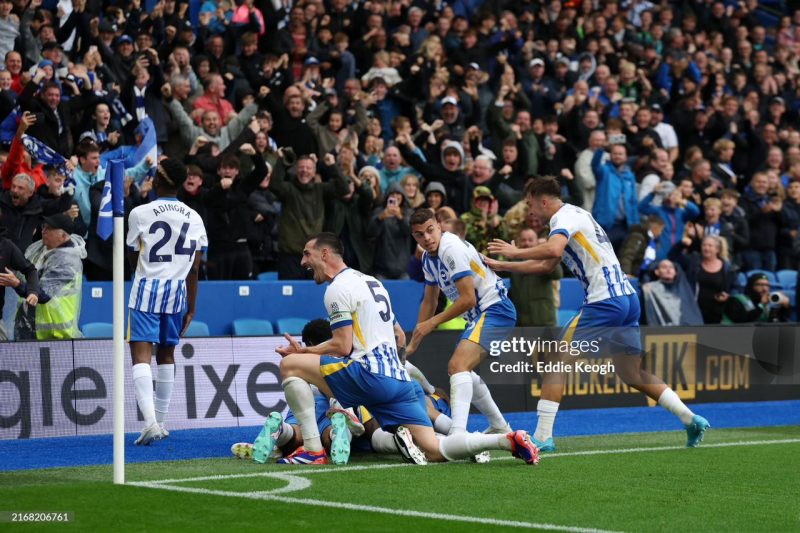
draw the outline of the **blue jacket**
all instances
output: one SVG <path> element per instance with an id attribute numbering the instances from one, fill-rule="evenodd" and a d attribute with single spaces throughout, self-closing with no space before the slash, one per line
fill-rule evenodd
<path id="1" fill-rule="evenodd" d="M 642 199 L 639 205 L 639 211 L 644 215 L 657 215 L 664 221 L 665 226 L 659 238 L 656 253 L 656 262 L 666 258 L 671 248 L 682 240 L 684 231 L 685 223 L 696 218 L 700 215 L 700 211 L 696 204 L 688 200 L 685 208 L 668 207 L 663 205 L 659 206 L 652 205 L 652 201 L 654 197 L 655 193 L 650 193 Z"/>
<path id="2" fill-rule="evenodd" d="M 613 226 L 618 209 L 619 197 L 623 198 L 625 212 L 628 228 L 639 223 L 639 216 L 635 176 L 627 165 L 618 171 L 611 162 L 601 163 L 605 151 L 599 148 L 595 153 L 592 160 L 592 168 L 596 181 L 596 194 L 592 214 L 596 221 L 602 226 L 607 229 Z"/>

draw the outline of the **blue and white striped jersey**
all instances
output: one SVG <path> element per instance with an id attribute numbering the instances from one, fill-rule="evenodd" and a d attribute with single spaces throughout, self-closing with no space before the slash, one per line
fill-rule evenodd
<path id="1" fill-rule="evenodd" d="M 364 365 L 370 372 L 404 381 L 412 380 L 398 357 L 394 332 L 394 316 L 388 294 L 382 283 L 375 278 L 352 269 L 347 268 L 335 276 L 327 288 L 324 297 L 325 306 L 328 313 L 332 329 L 351 325 L 353 329 L 353 349 L 349 357 Z"/>
<path id="2" fill-rule="evenodd" d="M 634 289 L 623 272 L 610 242 L 604 230 L 586 210 L 570 204 L 564 204 L 550 220 L 550 237 L 560 233 L 569 240 L 561 259 L 582 284 L 585 296 L 585 303 L 593 303 L 611 298 L 636 294 Z"/>
<path id="3" fill-rule="evenodd" d="M 205 227 L 199 214 L 175 198 L 160 198 L 155 201 L 135 208 L 130 212 L 126 242 L 128 247 L 139 252 L 139 258 L 133 280 L 128 306 L 132 309 L 152 313 L 172 314 L 184 312 L 186 306 L 186 286 L 185 281 L 194 261 L 195 253 L 205 249 L 208 243 Z"/>
<path id="4" fill-rule="evenodd" d="M 469 323 L 473 322 L 492 305 L 508 299 L 507 290 L 501 279 L 490 269 L 485 266 L 479 254 L 471 244 L 460 239 L 457 235 L 447 232 L 443 232 L 436 255 L 432 256 L 424 251 L 422 261 L 422 267 L 427 285 L 437 285 L 451 302 L 455 302 L 458 297 L 458 289 L 454 283 L 465 276 L 473 276 L 474 285 L 477 302 L 476 306 L 464 313 L 463 317 Z"/>

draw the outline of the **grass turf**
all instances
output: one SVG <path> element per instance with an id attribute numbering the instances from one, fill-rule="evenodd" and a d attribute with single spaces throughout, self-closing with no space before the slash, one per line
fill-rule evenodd
<path id="1" fill-rule="evenodd" d="M 153 481 L 215 475 L 290 473 L 311 481 L 311 485 L 303 490 L 283 493 L 278 497 L 316 500 L 509 521 L 623 531 L 697 530 L 706 531 L 752 530 L 787 531 L 800 529 L 797 501 L 800 485 L 797 471 L 800 442 L 623 453 L 568 455 L 577 452 L 684 445 L 685 433 L 671 432 L 566 438 L 557 441 L 561 455 L 545 457 L 535 469 L 513 460 L 497 460 L 485 466 L 465 463 L 421 467 L 382 468 L 336 472 L 303 474 L 320 468 L 265 465 L 231 459 L 212 459 L 127 465 L 127 481 Z M 343 531 L 463 531 L 481 529 L 512 529 L 499 525 L 473 523 L 301 504 L 294 502 L 181 492 L 111 484 L 111 466 L 35 470 L 0 473 L 0 511 L 75 512 L 72 524 L 14 524 L 13 529 L 108 530 L 138 531 L 258 528 L 283 531 L 304 530 Z M 250 494 L 286 487 L 286 480 L 260 476 L 180 482 L 170 486 Z M 709 431 L 704 444 L 800 438 L 800 426 Z M 370 467 L 394 462 L 391 456 L 355 455 L 350 464 Z"/>

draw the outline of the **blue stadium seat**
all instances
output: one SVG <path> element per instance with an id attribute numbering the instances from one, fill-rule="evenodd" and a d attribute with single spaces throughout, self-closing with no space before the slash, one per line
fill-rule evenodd
<path id="1" fill-rule="evenodd" d="M 770 284 L 771 288 L 780 288 L 781 285 L 777 277 L 774 272 L 763 270 L 758 269 L 754 269 L 746 273 L 748 278 L 754 274 L 764 274 L 767 278 Z"/>
<path id="2" fill-rule="evenodd" d="M 113 324 L 101 322 L 92 322 L 84 324 L 81 328 L 81 330 L 85 338 L 91 338 L 95 339 L 106 338 L 113 338 Z"/>
<path id="3" fill-rule="evenodd" d="M 567 325 L 572 318 L 578 313 L 578 310 L 572 309 L 559 309 L 557 313 L 557 322 L 559 327 L 563 327 Z"/>
<path id="4" fill-rule="evenodd" d="M 736 285 L 742 290 L 743 290 L 746 284 L 747 280 L 747 275 L 743 272 L 739 272 L 737 278 Z"/>
<path id="5" fill-rule="evenodd" d="M 776 274 L 778 281 L 782 287 L 786 290 L 793 290 L 797 285 L 798 274 L 796 270 L 779 270 Z"/>
<path id="6" fill-rule="evenodd" d="M 259 336 L 274 335 L 274 330 L 272 324 L 268 320 L 254 319 L 238 319 L 233 321 L 233 332 L 235 336 Z"/>
<path id="7" fill-rule="evenodd" d="M 192 320 L 186 332 L 185 337 L 209 337 L 210 333 L 208 325 L 204 322 L 196 320 Z"/>
<path id="8" fill-rule="evenodd" d="M 283 318 L 277 320 L 277 328 L 279 334 L 288 333 L 291 335 L 298 335 L 302 333 L 303 328 L 308 321 L 308 320 L 301 318 Z"/>
<path id="9" fill-rule="evenodd" d="M 262 272 L 257 275 L 257 280 L 262 281 L 271 281 L 278 280 L 278 273 L 276 272 Z"/>

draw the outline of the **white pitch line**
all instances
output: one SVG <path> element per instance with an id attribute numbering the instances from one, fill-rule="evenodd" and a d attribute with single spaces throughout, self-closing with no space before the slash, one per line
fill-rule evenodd
<path id="1" fill-rule="evenodd" d="M 302 470 L 293 468 L 290 472 L 264 472 L 249 474 L 220 475 L 144 482 L 132 482 L 128 485 L 178 492 L 273 501 L 288 503 L 395 515 L 440 520 L 534 529 L 538 529 L 576 533 L 613 533 L 604 530 L 554 524 L 517 521 L 436 513 L 382 507 L 350 503 L 282 496 L 278 494 L 303 490 L 311 487 L 311 481 L 301 477 L 314 474 L 408 467 L 415 466 L 401 463 L 360 465 L 338 468 Z M 249 477 L 269 477 L 287 481 L 288 485 L 274 490 L 248 493 L 171 485 L 174 483 L 180 483 L 234 479 Z M 679 446 L 655 447 L 580 451 L 542 455 L 547 459 L 566 457 L 670 451 L 686 449 Z M 800 438 L 787 439 L 740 441 L 707 444 L 702 448 L 717 448 L 759 445 L 800 443 Z M 499 460 L 512 459 L 508 457 Z"/>
<path id="2" fill-rule="evenodd" d="M 138 482 L 130 484 L 141 487 L 165 490 L 184 493 L 274 501 L 285 503 L 366 512 L 370 512 L 417 518 L 421 518 L 499 526 L 556 531 L 561 531 L 571 533 L 619 533 L 609 530 L 553 524 L 518 521 L 427 512 L 403 509 L 399 509 L 342 502 L 297 498 L 274 495 L 270 492 L 255 492 L 247 493 L 199 488 L 164 485 L 158 483 Z"/>

